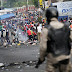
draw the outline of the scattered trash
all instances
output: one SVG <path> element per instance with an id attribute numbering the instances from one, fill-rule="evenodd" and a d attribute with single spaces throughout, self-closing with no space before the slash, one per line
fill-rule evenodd
<path id="1" fill-rule="evenodd" d="M 26 62 L 24 65 L 27 66 Z"/>
<path id="2" fill-rule="evenodd" d="M 15 63 L 13 64 L 18 65 L 20 63 Z"/>
<path id="3" fill-rule="evenodd" d="M 21 41 L 18 42 L 21 43 Z"/>
<path id="4" fill-rule="evenodd" d="M 5 41 L 3 45 L 5 48 L 7 44 Z"/>
<path id="5" fill-rule="evenodd" d="M 8 45 L 11 47 L 12 47 L 12 45 Z"/>
<path id="6" fill-rule="evenodd" d="M 22 63 L 26 63 L 24 60 Z"/>
<path id="7" fill-rule="evenodd" d="M 11 63 L 7 66 L 14 66 L 18 64 L 12 63 Z"/>
<path id="8" fill-rule="evenodd" d="M 16 45 L 20 46 L 22 44 L 19 43 Z"/>
<path id="9" fill-rule="evenodd" d="M 2 63 L 0 63 L 0 67 L 4 66 L 4 64 Z"/>
<path id="10" fill-rule="evenodd" d="M 32 63 L 32 61 L 29 62 Z"/>
<path id="11" fill-rule="evenodd" d="M 21 66 L 18 66 L 18 68 L 21 68 Z"/>
<path id="12" fill-rule="evenodd" d="M 12 43 L 12 45 L 17 45 L 14 43 Z"/>
<path id="13" fill-rule="evenodd" d="M 9 69 L 6 69 L 7 72 Z"/>
<path id="14" fill-rule="evenodd" d="M 29 65 L 25 66 L 28 67 L 29 67 Z"/>
<path id="15" fill-rule="evenodd" d="M 9 66 L 9 64 L 8 63 L 4 63 L 5 67 Z"/>
<path id="16" fill-rule="evenodd" d="M 4 69 L 4 67 L 1 68 Z"/>
<path id="17" fill-rule="evenodd" d="M 34 43 L 31 45 L 36 45 L 36 43 Z"/>

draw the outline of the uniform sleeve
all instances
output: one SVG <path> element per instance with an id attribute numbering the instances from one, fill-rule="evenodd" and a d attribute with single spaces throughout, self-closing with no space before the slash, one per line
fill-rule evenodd
<path id="1" fill-rule="evenodd" d="M 41 37 L 40 48 L 40 60 L 43 61 L 45 59 L 47 47 L 48 34 L 48 29 L 44 28 L 42 31 Z"/>

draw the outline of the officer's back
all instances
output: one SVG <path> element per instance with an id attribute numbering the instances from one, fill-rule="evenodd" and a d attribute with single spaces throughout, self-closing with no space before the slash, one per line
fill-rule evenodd
<path id="1" fill-rule="evenodd" d="M 59 69 L 59 72 L 68 72 L 71 70 L 69 69 L 70 57 L 71 46 L 70 43 L 70 30 L 67 24 L 66 26 L 65 24 L 58 21 L 58 12 L 56 8 L 52 7 L 48 8 L 46 11 L 46 15 L 48 27 L 46 24 L 45 28 L 43 28 L 41 37 L 40 48 L 40 57 L 37 65 L 40 64 L 45 60 L 45 57 L 47 57 L 46 70 L 46 72 L 56 72 L 57 69 Z M 35 66 L 37 67 L 39 66 Z"/>

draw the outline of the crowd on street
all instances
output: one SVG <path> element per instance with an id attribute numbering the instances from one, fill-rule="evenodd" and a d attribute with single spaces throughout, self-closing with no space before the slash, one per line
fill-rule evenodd
<path id="1" fill-rule="evenodd" d="M 5 46 L 10 45 L 8 46 L 16 45 L 14 44 L 20 45 L 21 41 L 22 43 L 29 42 L 40 42 L 40 40 L 42 28 L 44 28 L 44 26 L 46 23 L 45 19 L 43 19 L 41 15 L 40 17 L 37 11 L 32 11 L 34 12 L 26 12 L 21 14 L 14 17 L 9 18 L 2 20 L 1 19 L 0 28 L 0 45 Z M 67 20 L 68 19 L 62 20 L 62 18 L 60 22 L 66 22 Z M 72 30 L 72 24 L 70 21 L 70 26 L 69 26 Z"/>
<path id="2" fill-rule="evenodd" d="M 38 12 L 34 11 L 36 12 L 28 12 L 18 15 L 14 17 L 9 18 L 2 20 L 1 19 L 0 28 L 0 45 L 5 46 L 9 45 L 10 46 L 15 45 L 13 44 L 18 44 L 19 46 L 21 42 L 25 43 L 26 42 L 32 42 L 30 41 L 36 42 L 36 41 L 40 42 L 41 31 L 42 29 L 42 23 L 44 22 L 38 22 L 38 18 L 39 18 Z"/>

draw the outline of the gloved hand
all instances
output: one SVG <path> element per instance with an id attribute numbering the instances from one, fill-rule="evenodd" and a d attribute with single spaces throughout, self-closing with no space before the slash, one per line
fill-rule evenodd
<path id="1" fill-rule="evenodd" d="M 38 68 L 40 66 L 36 64 L 35 68 Z"/>
<path id="2" fill-rule="evenodd" d="M 36 68 L 38 68 L 40 64 L 42 64 L 43 61 L 40 60 L 40 57 L 35 67 Z"/>

